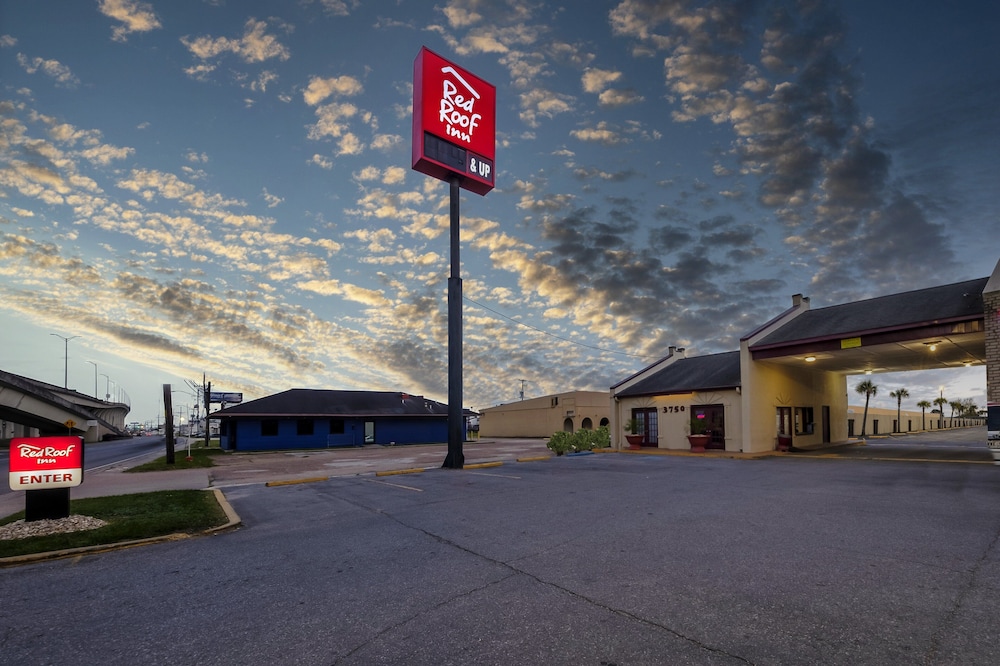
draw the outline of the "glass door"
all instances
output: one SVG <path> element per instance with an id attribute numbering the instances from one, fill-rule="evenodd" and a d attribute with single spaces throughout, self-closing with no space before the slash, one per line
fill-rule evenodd
<path id="1" fill-rule="evenodd" d="M 658 418 L 656 408 L 632 409 L 632 416 L 638 423 L 638 434 L 643 435 L 643 441 L 642 446 L 654 447 L 658 447 Z"/>
<path id="2" fill-rule="evenodd" d="M 693 422 L 700 422 L 704 433 L 710 436 L 710 440 L 706 445 L 706 449 L 725 449 L 725 410 L 724 405 L 718 404 L 710 405 L 692 405 L 692 416 Z"/>

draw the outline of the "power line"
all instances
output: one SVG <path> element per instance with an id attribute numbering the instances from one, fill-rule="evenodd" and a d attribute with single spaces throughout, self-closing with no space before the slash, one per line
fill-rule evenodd
<path id="1" fill-rule="evenodd" d="M 463 295 L 463 300 L 492 313 L 515 324 L 522 326 L 556 339 L 575 345 L 607 353 L 622 355 L 635 358 L 649 359 L 660 358 L 646 355 L 632 354 L 627 352 L 612 350 L 583 343 L 554 334 L 521 321 L 516 320 L 489 307 L 475 301 Z"/>

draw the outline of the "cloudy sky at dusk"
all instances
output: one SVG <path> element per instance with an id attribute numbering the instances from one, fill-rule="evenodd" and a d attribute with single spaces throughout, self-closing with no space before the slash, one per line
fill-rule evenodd
<path id="1" fill-rule="evenodd" d="M 462 192 L 466 407 L 480 408 L 516 399 L 523 383 L 526 397 L 574 389 L 602 390 L 682 345 L 691 355 L 737 349 L 740 336 L 787 308 L 795 292 L 809 296 L 814 307 L 988 276 L 1000 257 L 997 175 L 1000 171 L 1000 5 L 993 1 L 891 3 L 850 0 L 704 2 L 635 0 L 578 3 L 537 0 L 303 0 L 284 2 L 256 0 L 11 0 L 0 5 L 0 369 L 62 385 L 67 336 L 69 388 L 92 392 L 127 391 L 134 421 L 156 420 L 163 384 L 208 379 L 220 390 L 242 391 L 248 399 L 293 387 L 396 390 L 447 400 L 448 185 L 410 170 L 412 62 L 423 45 L 497 86 L 496 189 L 485 196 Z M 884 405 L 890 388 L 908 386 L 912 403 L 944 394 L 986 405 L 984 369 L 878 376 Z"/>

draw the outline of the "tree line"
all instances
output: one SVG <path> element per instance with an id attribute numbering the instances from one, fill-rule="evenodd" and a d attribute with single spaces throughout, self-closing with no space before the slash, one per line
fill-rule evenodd
<path id="1" fill-rule="evenodd" d="M 951 407 L 951 414 L 949 418 L 981 418 L 980 411 L 973 399 L 969 398 L 961 400 L 949 400 L 942 395 L 930 401 L 926 400 L 919 400 L 915 405 L 921 409 L 922 421 L 925 420 L 926 410 L 936 404 L 938 413 L 943 416 L 945 405 Z M 864 439 L 866 432 L 866 424 L 870 399 L 877 395 L 879 387 L 870 380 L 864 380 L 855 386 L 855 392 L 865 396 L 865 404 L 861 428 L 860 437 Z M 903 399 L 911 395 L 905 387 L 890 391 L 889 396 L 897 400 L 897 431 L 901 422 L 901 404 Z M 926 429 L 924 422 L 921 429 Z"/>

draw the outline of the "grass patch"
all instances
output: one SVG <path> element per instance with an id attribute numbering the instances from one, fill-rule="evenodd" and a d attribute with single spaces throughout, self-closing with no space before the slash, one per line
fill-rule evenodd
<path id="1" fill-rule="evenodd" d="M 74 500 L 70 502 L 70 515 L 84 515 L 101 519 L 109 523 L 104 527 L 92 530 L 0 541 L 0 558 L 73 548 L 110 544 L 177 533 L 196 533 L 225 524 L 228 518 L 211 490 L 175 490 Z M 24 511 L 0 520 L 0 526 L 24 518 Z"/>
<path id="2" fill-rule="evenodd" d="M 212 467 L 214 463 L 212 458 L 223 453 L 220 448 L 198 448 L 192 447 L 190 453 L 192 460 L 187 460 L 188 452 L 186 448 L 175 450 L 175 464 L 167 464 L 165 455 L 147 463 L 126 470 L 126 472 L 142 472 L 202 468 Z"/>

